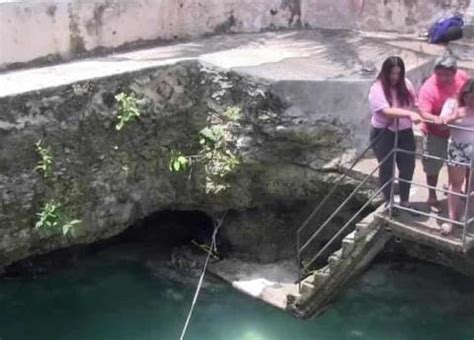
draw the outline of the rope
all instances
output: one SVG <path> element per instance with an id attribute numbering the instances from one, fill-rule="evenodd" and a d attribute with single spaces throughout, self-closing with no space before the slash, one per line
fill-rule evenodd
<path id="1" fill-rule="evenodd" d="M 216 219 L 213 221 L 214 225 L 214 230 L 212 236 L 211 243 L 203 269 L 196 289 L 190 309 L 183 329 L 181 333 L 180 340 L 183 340 L 190 322 L 193 312 L 196 303 L 200 292 L 205 275 L 210 258 L 213 252 L 217 252 L 216 237 L 219 229 L 223 223 L 227 213 L 227 210 L 220 219 Z"/>

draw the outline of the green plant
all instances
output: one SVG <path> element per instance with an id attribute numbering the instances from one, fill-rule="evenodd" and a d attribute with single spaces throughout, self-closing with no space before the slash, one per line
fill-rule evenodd
<path id="1" fill-rule="evenodd" d="M 73 233 L 74 227 L 82 222 L 76 219 L 71 220 L 67 219 L 64 213 L 63 213 L 61 204 L 53 200 L 49 200 L 51 201 L 46 202 L 37 215 L 39 218 L 35 225 L 35 229 L 40 229 L 47 233 L 52 234 L 56 234 L 61 233 L 65 236 L 69 234 Z"/>
<path id="2" fill-rule="evenodd" d="M 240 163 L 239 158 L 230 150 L 228 139 L 228 133 L 226 129 L 226 125 L 220 124 L 215 124 L 204 128 L 199 133 L 199 141 L 200 149 L 197 154 L 185 156 L 181 151 L 173 150 L 172 149 L 169 164 L 170 171 L 181 171 L 185 170 L 193 163 L 200 163 L 204 165 L 206 177 L 205 183 L 206 193 L 212 193 L 216 194 L 228 188 L 228 184 L 225 179 L 227 175 L 233 171 Z M 233 108 L 227 110 L 226 118 L 230 120 L 238 119 L 240 112 L 240 108 Z"/>
<path id="3" fill-rule="evenodd" d="M 116 130 L 120 130 L 124 128 L 127 124 L 133 121 L 140 116 L 140 112 L 137 99 L 132 95 L 128 95 L 122 92 L 116 95 L 115 98 L 118 104 L 118 112 L 117 116 L 118 122 L 116 125 Z"/>
<path id="4" fill-rule="evenodd" d="M 169 163 L 169 170 L 173 172 L 181 171 L 186 170 L 189 164 L 189 159 L 182 154 L 182 152 L 175 150 L 171 150 L 171 153 Z"/>
<path id="5" fill-rule="evenodd" d="M 43 141 L 42 140 L 38 140 L 35 144 L 36 150 L 40 158 L 40 159 L 37 166 L 36 166 L 35 170 L 40 171 L 43 173 L 44 178 L 46 178 L 52 176 L 53 172 L 53 165 L 54 159 L 50 148 L 43 145 Z"/>
<path id="6" fill-rule="evenodd" d="M 62 225 L 61 230 L 62 230 L 62 234 L 65 236 L 69 234 L 73 234 L 74 230 L 76 229 L 73 229 L 83 221 L 76 219 L 69 221 Z"/>

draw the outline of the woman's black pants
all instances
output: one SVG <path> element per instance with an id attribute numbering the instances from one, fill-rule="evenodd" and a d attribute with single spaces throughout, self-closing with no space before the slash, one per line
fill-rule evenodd
<path id="1" fill-rule="evenodd" d="M 379 177 L 380 187 L 393 178 L 393 156 L 388 157 L 381 165 L 380 163 L 393 149 L 395 145 L 395 132 L 385 129 L 371 127 L 370 137 L 371 143 L 379 137 L 372 147 L 380 166 L 379 171 Z M 415 167 L 415 155 L 406 153 L 398 152 L 396 156 L 396 165 L 398 169 L 399 178 L 408 181 L 412 180 Z M 398 132 L 398 148 L 412 152 L 415 152 L 416 146 L 413 129 L 406 129 Z M 403 202 L 409 201 L 410 183 L 399 181 L 400 200 Z M 384 198 L 386 202 L 390 202 L 391 185 L 387 185 L 383 191 Z"/>

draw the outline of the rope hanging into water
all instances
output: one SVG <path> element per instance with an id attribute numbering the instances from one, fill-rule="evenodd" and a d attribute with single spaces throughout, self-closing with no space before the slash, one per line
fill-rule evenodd
<path id="1" fill-rule="evenodd" d="M 217 251 L 216 238 L 219 229 L 223 223 L 227 213 L 226 210 L 221 218 L 217 218 L 213 220 L 214 226 L 214 230 L 212 236 L 211 242 L 205 263 L 195 292 L 194 296 L 187 318 L 183 329 L 179 340 L 183 340 L 190 322 L 193 312 L 196 303 L 199 295 L 206 272 L 209 261 L 212 254 Z"/>

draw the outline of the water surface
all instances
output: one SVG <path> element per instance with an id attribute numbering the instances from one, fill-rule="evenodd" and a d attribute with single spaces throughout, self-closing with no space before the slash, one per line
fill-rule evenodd
<path id="1" fill-rule="evenodd" d="M 344 293 L 327 313 L 319 318 L 303 321 L 239 294 L 226 285 L 213 282 L 202 291 L 186 339 L 203 340 L 252 340 L 379 339 L 474 339 L 474 281 L 451 271 L 434 265 L 416 263 L 397 266 L 382 263 L 375 265 Z M 82 261 L 75 267 L 55 272 L 33 279 L 24 277 L 0 281 L 0 339 L 5 340 L 178 340 L 193 294 L 193 285 L 178 283 L 169 278 L 149 270 L 133 257 L 113 256 L 108 255 Z"/>

